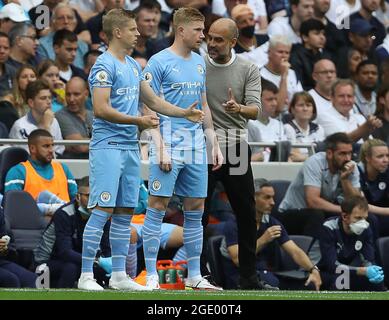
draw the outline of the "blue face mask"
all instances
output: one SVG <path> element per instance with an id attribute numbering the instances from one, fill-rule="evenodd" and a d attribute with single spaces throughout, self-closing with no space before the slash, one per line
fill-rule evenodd
<path id="1" fill-rule="evenodd" d="M 83 217 L 88 218 L 90 217 L 91 213 L 89 210 L 81 206 L 80 207 L 79 205 L 78 210 L 81 214 Z"/>

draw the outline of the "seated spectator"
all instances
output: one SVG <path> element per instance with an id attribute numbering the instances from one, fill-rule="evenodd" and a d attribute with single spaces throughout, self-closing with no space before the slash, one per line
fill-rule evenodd
<path id="1" fill-rule="evenodd" d="M 319 239 L 321 254 L 321 259 L 318 265 L 321 271 L 323 282 L 323 289 L 330 290 L 374 291 L 386 291 L 384 284 L 384 276 L 382 268 L 376 264 L 375 259 L 374 240 L 372 230 L 367 221 L 368 213 L 368 204 L 365 198 L 359 195 L 356 195 L 345 198 L 341 206 L 341 216 L 327 220 L 322 226 Z"/>
<path id="2" fill-rule="evenodd" d="M 55 55 L 55 61 L 59 68 L 60 80 L 66 83 L 68 81 L 73 77 L 77 76 L 83 78 L 84 80 L 88 79 L 83 70 L 75 66 L 74 63 L 77 52 L 78 44 L 76 35 L 72 32 L 66 29 L 62 29 L 55 32 L 53 39 L 53 44 Z"/>
<path id="3" fill-rule="evenodd" d="M 85 22 L 89 19 L 95 16 L 104 10 L 104 2 L 106 1 L 97 0 L 93 1 L 89 0 L 69 0 L 69 4 L 79 15 L 82 19 L 83 22 Z"/>
<path id="4" fill-rule="evenodd" d="M 325 137 L 337 132 L 345 132 L 350 137 L 353 142 L 362 143 L 362 139 L 367 139 L 370 134 L 376 129 L 382 126 L 382 122 L 377 117 L 372 115 L 368 116 L 367 121 L 361 114 L 355 114 L 352 109 L 355 101 L 354 92 L 354 85 L 352 81 L 347 79 L 341 79 L 343 80 L 338 80 L 332 85 L 331 92 L 332 107 L 325 113 L 318 114 L 317 119 L 317 123 L 323 127 L 325 135 Z"/>
<path id="5" fill-rule="evenodd" d="M 249 5 L 245 4 L 239 4 L 234 6 L 231 12 L 231 18 L 235 21 L 239 31 L 238 39 L 234 49 L 236 53 L 248 52 L 258 47 L 269 39 L 267 35 L 263 35 L 255 34 L 256 21 L 254 18 L 254 12 Z"/>
<path id="6" fill-rule="evenodd" d="M 312 18 L 302 22 L 300 29 L 300 34 L 302 38 L 302 44 L 293 44 L 290 56 L 290 62 L 293 69 L 301 82 L 303 89 L 307 91 L 313 88 L 315 84 L 312 75 L 314 63 L 326 56 L 330 56 L 323 51 L 326 41 L 326 37 L 324 31 L 325 27 L 323 23 L 316 19 Z"/>
<path id="7" fill-rule="evenodd" d="M 376 129 L 372 134 L 374 138 L 379 139 L 385 141 L 389 146 L 389 83 L 387 84 L 382 84 L 379 89 L 377 95 L 377 101 L 376 103 L 377 107 L 375 115 L 381 120 L 383 124 L 382 127 Z"/>
<path id="8" fill-rule="evenodd" d="M 88 91 L 86 82 L 82 79 L 78 77 L 73 77 L 66 85 L 66 98 L 67 106 L 63 109 L 54 114 L 60 126 L 62 135 L 65 140 L 89 140 L 91 137 L 91 132 L 93 117 L 93 111 L 87 110 L 85 104 L 88 97 Z M 63 156 L 65 158 L 82 159 L 88 159 L 89 153 L 89 148 L 88 143 L 84 145 L 80 145 L 66 146 Z"/>
<path id="9" fill-rule="evenodd" d="M 379 237 L 389 236 L 389 200 L 388 196 L 389 190 L 389 151 L 388 146 L 384 141 L 376 139 L 370 139 L 365 141 L 360 150 L 360 162 L 358 163 L 358 167 L 360 175 L 360 183 L 362 191 L 369 204 L 369 210 L 377 214 L 379 233 Z"/>
<path id="10" fill-rule="evenodd" d="M 282 224 L 277 219 L 273 218 L 270 214 L 274 205 L 274 199 L 275 191 L 269 182 L 264 179 L 254 180 L 255 192 L 256 208 L 257 242 L 256 240 L 257 272 L 263 284 L 267 284 L 273 287 L 279 287 L 284 290 L 288 285 L 271 272 L 272 267 L 274 268 L 274 259 L 277 254 L 277 249 L 285 250 L 299 266 L 309 272 L 309 276 L 299 284 L 299 290 L 310 284 L 309 289 L 314 289 L 319 290 L 321 283 L 320 273 L 317 268 L 310 260 L 304 251 L 296 245 L 294 241 L 290 240 L 288 234 Z M 225 224 L 223 232 L 225 239 L 222 243 L 220 250 L 224 258 L 223 262 L 226 284 L 226 289 L 236 289 L 238 282 L 238 268 L 239 264 L 238 253 L 238 240 L 237 227 L 235 218 L 232 218 Z"/>
<path id="11" fill-rule="evenodd" d="M 23 10 L 23 9 L 20 5 L 16 3 L 10 2 L 2 7 L 0 10 L 0 32 L 4 32 L 4 33 L 8 34 L 12 27 L 21 22 L 26 22 L 30 21 L 29 17 L 26 14 Z"/>
<path id="12" fill-rule="evenodd" d="M 336 215 L 341 213 L 340 205 L 344 199 L 353 195 L 360 195 L 360 190 L 359 173 L 355 163 L 351 161 L 352 149 L 352 142 L 348 136 L 344 133 L 336 133 L 327 137 L 325 141 L 326 147 L 325 152 L 318 152 L 307 159 L 290 185 L 279 207 L 280 214 L 276 216 L 284 225 L 289 234 L 303 234 L 317 237 L 321 225 L 324 219 L 324 215 Z"/>
<path id="13" fill-rule="evenodd" d="M 331 22 L 338 26 L 347 16 L 360 10 L 361 6 L 360 0 L 330 0 L 330 7 L 326 15 Z"/>
<path id="14" fill-rule="evenodd" d="M 36 283 L 37 275 L 34 273 L 11 261 L 7 259 L 9 255 L 9 248 L 8 246 L 10 239 L 6 240 L 4 236 L 7 236 L 7 232 L 5 226 L 5 220 L 3 210 L 0 206 L 0 288 L 36 288 Z"/>
<path id="15" fill-rule="evenodd" d="M 357 66 L 355 78 L 356 83 L 355 90 L 355 98 L 354 111 L 362 115 L 367 119 L 370 115 L 374 115 L 376 110 L 376 94 L 375 89 L 377 85 L 378 79 L 378 68 L 375 62 L 368 60 L 364 60 Z"/>
<path id="16" fill-rule="evenodd" d="M 0 31 L 0 96 L 7 94 L 11 91 L 12 87 L 12 80 L 15 75 L 15 69 L 7 63 L 9 59 L 10 51 L 10 41 L 8 35 Z"/>
<path id="17" fill-rule="evenodd" d="M 49 87 L 44 82 L 37 80 L 28 84 L 26 90 L 26 98 L 30 111 L 24 116 L 16 121 L 13 125 L 10 132 L 9 137 L 15 139 L 27 139 L 30 133 L 34 130 L 39 128 L 44 129 L 50 132 L 56 140 L 63 140 L 58 122 L 55 118 L 51 108 L 51 102 L 52 96 Z M 62 154 L 64 150 L 64 147 L 59 145 L 55 147 L 55 152 L 58 154 Z"/>
<path id="18" fill-rule="evenodd" d="M 87 206 L 89 195 L 89 177 L 84 177 L 78 181 L 78 191 L 74 200 L 58 209 L 54 214 L 50 223 L 43 235 L 40 243 L 34 251 L 34 259 L 36 264 L 46 263 L 50 271 L 50 287 L 59 288 L 73 288 L 81 273 L 81 263 L 83 231 L 91 213 Z M 100 285 L 107 286 L 111 270 L 105 270 L 106 265 L 110 265 L 109 260 L 103 259 L 111 256 L 111 251 L 109 241 L 109 230 L 110 222 L 105 225 L 102 238 L 100 244 L 100 250 L 97 254 L 96 261 L 93 266 L 94 277 Z"/>
<path id="19" fill-rule="evenodd" d="M 285 111 L 295 92 L 299 92 L 303 91 L 302 85 L 298 79 L 294 70 L 290 69 L 290 63 L 288 62 L 290 57 L 291 45 L 290 41 L 285 35 L 278 35 L 272 37 L 269 41 L 268 58 L 268 62 L 264 67 L 260 69 L 261 77 L 271 82 L 279 88 L 279 91 L 277 97 L 278 103 L 277 114 Z"/>
<path id="20" fill-rule="evenodd" d="M 293 117 L 284 126 L 286 137 L 292 143 L 307 143 L 320 142 L 324 140 L 324 131 L 322 127 L 312 121 L 316 118 L 317 112 L 315 102 L 311 96 L 306 92 L 295 93 L 289 107 L 289 112 Z M 294 162 L 304 162 L 308 157 L 308 148 L 292 148 L 289 159 Z"/>
<path id="21" fill-rule="evenodd" d="M 7 172 L 5 182 L 5 192 L 12 190 L 23 190 L 29 193 L 36 200 L 42 191 L 49 191 L 65 202 L 68 202 L 76 197 L 77 186 L 72 174 L 66 164 L 53 161 L 53 152 L 54 148 L 52 135 L 47 131 L 42 129 L 38 129 L 31 132 L 28 138 L 28 143 L 30 154 L 30 158 L 25 162 L 20 163 L 14 166 Z"/>
<path id="22" fill-rule="evenodd" d="M 54 49 L 53 42 L 54 35 L 56 31 L 65 29 L 69 31 L 73 32 L 77 34 L 76 27 L 76 20 L 75 11 L 68 5 L 64 3 L 59 3 L 55 8 L 53 12 L 52 18 L 52 25 L 50 33 L 43 37 L 39 41 L 40 43 L 38 49 L 38 53 L 42 59 L 48 59 L 55 60 L 55 53 Z M 77 49 L 76 56 L 74 62 L 75 66 L 82 69 L 84 66 L 83 57 L 88 50 L 88 45 L 85 41 L 78 39 L 77 44 Z"/>
<path id="23" fill-rule="evenodd" d="M 248 134 L 248 142 L 273 142 L 286 140 L 284 129 L 282 122 L 273 118 L 275 116 L 277 107 L 277 98 L 278 88 L 272 83 L 262 78 L 261 81 L 261 87 L 262 113 L 258 120 L 249 120 L 247 124 Z M 251 146 L 252 154 L 251 161 L 269 161 L 272 151 L 269 147 L 263 148 L 256 146 Z"/>
<path id="24" fill-rule="evenodd" d="M 39 65 L 37 70 L 39 79 L 46 83 L 49 87 L 52 94 L 51 108 L 54 113 L 60 110 L 64 107 L 66 103 L 65 98 L 65 83 L 60 80 L 59 67 L 54 61 L 47 59 L 49 60 L 43 60 Z"/>
<path id="25" fill-rule="evenodd" d="M 84 56 L 83 61 L 84 59 L 84 70 L 83 68 L 84 74 L 88 76 L 92 67 L 96 61 L 98 56 L 103 52 L 101 52 L 97 50 L 89 50 Z"/>
<path id="26" fill-rule="evenodd" d="M 328 109 L 332 108 L 331 95 L 331 89 L 333 85 L 337 78 L 337 73 L 335 65 L 331 60 L 325 59 L 321 59 L 314 64 L 313 70 L 312 77 L 316 84 L 314 88 L 308 91 L 311 96 L 315 102 L 316 107 L 317 111 L 317 115 L 326 114 Z"/>
<path id="27" fill-rule="evenodd" d="M 356 80 L 356 74 L 358 65 L 361 63 L 363 58 L 361 52 L 354 48 L 350 48 L 348 51 L 347 55 L 348 63 L 348 74 L 350 79 L 354 81 Z"/>

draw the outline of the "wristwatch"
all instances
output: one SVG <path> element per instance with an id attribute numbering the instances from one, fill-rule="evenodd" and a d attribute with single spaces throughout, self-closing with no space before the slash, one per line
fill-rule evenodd
<path id="1" fill-rule="evenodd" d="M 315 270 L 318 270 L 316 271 L 320 272 L 319 268 L 315 265 L 310 269 L 309 268 L 308 272 L 311 273 Z"/>

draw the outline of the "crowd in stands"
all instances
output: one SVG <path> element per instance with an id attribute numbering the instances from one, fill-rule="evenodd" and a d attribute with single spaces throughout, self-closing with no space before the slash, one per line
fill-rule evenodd
<path id="1" fill-rule="evenodd" d="M 279 161 L 280 148 L 285 148 L 284 161 L 304 163 L 273 215 L 268 216 L 274 207 L 275 188 L 270 181 L 256 182 L 258 275 L 271 288 L 317 288 L 337 289 L 335 275 L 337 266 L 348 266 L 351 270 L 351 288 L 361 290 L 385 290 L 376 244 L 377 239 L 389 236 L 389 31 L 389 0 L 208 0 L 138 0 L 91 0 L 0 1 L 0 138 L 29 139 L 23 148 L 31 154 L 28 160 L 12 167 L 6 175 L 4 191 L 24 190 L 37 200 L 41 191 L 50 191 L 64 201 L 59 210 L 44 212 L 49 223 L 35 256 L 34 267 L 44 262 L 50 267 L 54 287 L 73 287 L 80 274 L 82 234 L 89 213 L 86 207 L 89 185 L 86 178 L 79 181 L 78 188 L 70 170 L 54 158 L 88 159 L 89 145 L 53 145 L 53 140 L 90 140 L 93 119 L 93 108 L 87 81 L 90 70 L 99 55 L 107 49 L 107 39 L 102 29 L 102 16 L 112 8 L 126 8 L 135 12 L 139 35 L 136 47 L 128 52 L 144 69 L 152 55 L 173 44 L 172 15 L 177 7 L 187 5 L 197 8 L 205 15 L 205 35 L 213 22 L 222 17 L 232 18 L 240 31 L 232 54 L 255 63 L 261 76 L 261 85 L 256 89 L 262 103 L 262 112 L 256 120 L 249 120 L 246 128 L 248 142 L 281 143 L 278 148 L 251 146 L 251 162 Z M 208 225 L 209 233 L 225 236 L 220 249 L 227 278 L 226 288 L 237 288 L 237 246 L 236 222 L 234 215 L 223 213 L 217 220 L 220 226 Z M 10 268 L 18 260 L 8 252 L 8 243 L 0 238 L 0 287 L 33 287 L 35 279 L 31 266 Z M 299 266 L 307 272 L 303 282 L 288 282 L 272 273 L 276 245 L 287 252 Z M 165 223 L 163 229 L 165 233 L 160 249 L 175 248 L 178 258 L 185 259 L 181 226 Z M 142 220 L 137 216 L 129 250 L 128 274 L 137 275 L 136 253 L 140 250 Z M 288 235 L 306 235 L 319 240 L 321 259 L 311 259 Z M 104 285 L 110 272 L 106 266 L 110 254 L 109 245 L 102 243 L 94 269 L 99 284 Z M 293 146 L 297 143 L 316 144 L 317 153 L 312 155 L 310 148 Z M 1 211 L 0 222 L 0 236 L 8 235 Z M 198 52 L 205 58 L 207 54 L 206 37 Z M 40 4 L 49 9 L 49 17 L 41 17 Z M 148 159 L 147 150 L 142 150 L 143 159 Z M 175 203 L 171 211 L 180 212 Z M 217 209 L 210 208 L 210 214 L 216 214 Z M 177 214 L 171 221 L 181 221 Z M 215 198 L 224 192 L 218 189 Z"/>

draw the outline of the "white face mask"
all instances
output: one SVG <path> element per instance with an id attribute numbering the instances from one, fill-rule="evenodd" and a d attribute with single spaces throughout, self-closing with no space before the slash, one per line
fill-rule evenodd
<path id="1" fill-rule="evenodd" d="M 350 229 L 354 234 L 358 235 L 362 234 L 364 230 L 365 230 L 369 227 L 369 223 L 365 220 L 363 219 L 364 220 L 360 220 L 351 224 L 350 225 Z"/>

